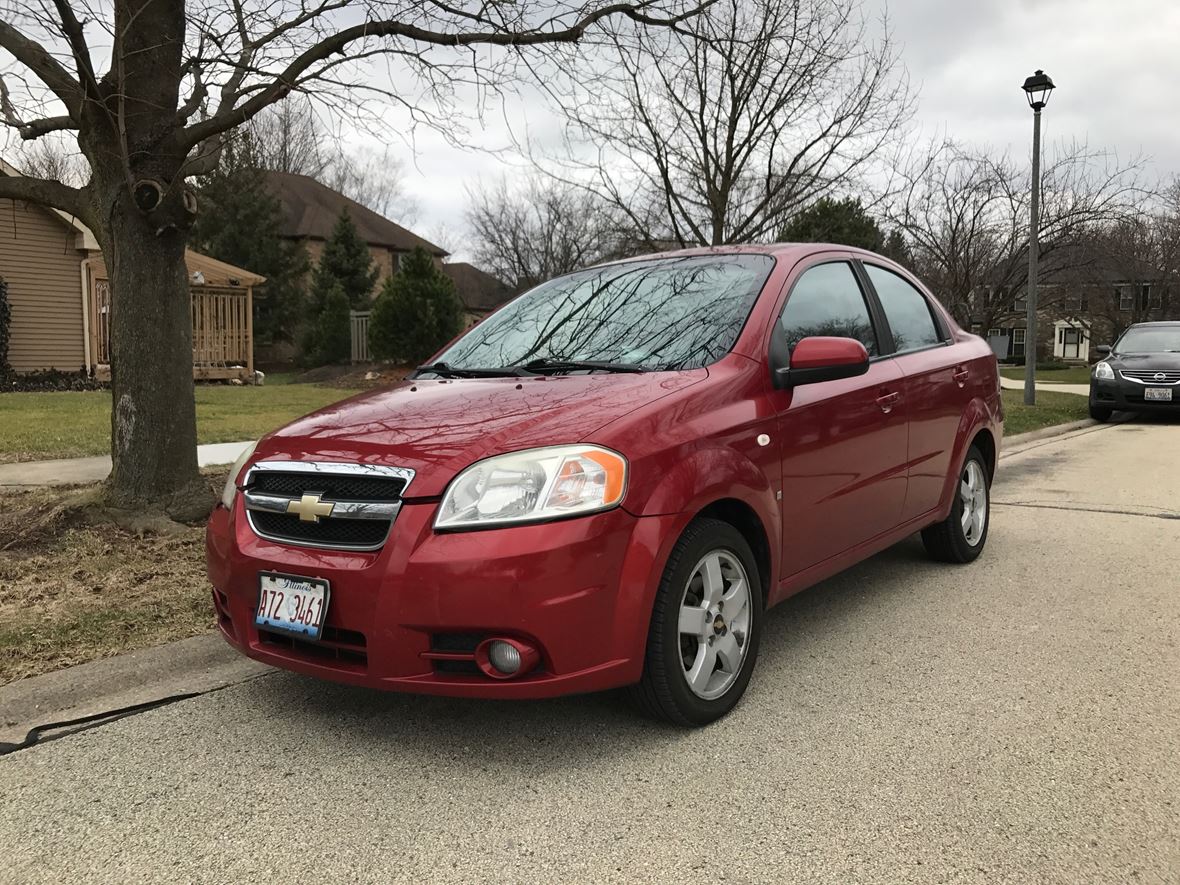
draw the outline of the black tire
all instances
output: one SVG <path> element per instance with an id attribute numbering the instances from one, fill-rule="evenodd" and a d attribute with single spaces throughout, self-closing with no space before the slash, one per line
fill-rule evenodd
<path id="1" fill-rule="evenodd" d="M 1112 409 L 1105 407 L 1097 406 L 1092 403 L 1089 406 L 1089 414 L 1092 419 L 1101 423 L 1106 423 L 1112 416 Z"/>
<path id="2" fill-rule="evenodd" d="M 756 561 L 746 540 L 731 524 L 714 519 L 701 518 L 690 523 L 672 550 L 656 595 L 649 631 L 642 679 L 629 689 L 630 699 L 645 715 L 683 726 L 703 726 L 727 714 L 738 702 L 746 689 L 757 657 L 762 619 L 762 586 Z M 701 645 L 691 646 L 697 639 L 680 633 L 680 611 L 699 566 L 714 553 L 720 553 L 731 569 L 734 557 L 744 570 L 749 590 L 746 601 L 748 608 L 747 631 L 743 634 L 734 628 L 731 640 L 724 640 L 724 632 L 708 639 L 711 648 L 714 638 L 729 643 L 744 637 L 739 646 L 743 651 L 735 677 L 717 698 L 701 697 L 690 687 L 685 668 L 687 649 L 700 650 Z M 727 679 L 720 662 L 709 671 L 723 682 Z M 726 576 L 726 593 L 732 590 L 731 576 Z M 707 614 L 703 619 L 705 626 L 711 623 Z M 722 619 L 721 631 L 728 627 Z M 702 611 L 708 611 L 702 600 Z"/>
<path id="3" fill-rule="evenodd" d="M 923 530 L 921 534 L 924 545 L 929 555 L 937 561 L 961 564 L 971 562 L 977 558 L 985 546 L 990 522 L 990 488 L 991 478 L 987 462 L 978 448 L 972 444 L 957 479 L 953 504 L 948 518 Z M 963 526 L 964 502 L 960 489 L 973 463 L 982 476 L 982 489 L 984 508 L 982 528 L 970 540 Z"/>

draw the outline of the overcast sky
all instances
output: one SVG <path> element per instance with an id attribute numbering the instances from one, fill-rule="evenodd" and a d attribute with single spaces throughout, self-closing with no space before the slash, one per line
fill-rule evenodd
<path id="1" fill-rule="evenodd" d="M 1007 148 L 1018 158 L 1028 157 L 1032 117 L 1019 86 L 1037 67 L 1046 70 L 1058 86 L 1043 117 L 1046 140 L 1087 140 L 1092 147 L 1113 150 L 1125 161 L 1140 153 L 1152 158 L 1151 172 L 1162 176 L 1180 172 L 1180 130 L 1175 93 L 1180 80 L 1180 3 L 1156 0 L 895 0 L 889 4 L 890 25 L 919 98 L 914 138 L 924 140 L 936 134 Z M 465 258 L 463 218 L 466 186 L 513 170 L 514 152 L 508 151 L 501 160 L 482 152 L 457 149 L 432 132 L 418 131 L 416 152 L 394 145 L 406 162 L 406 186 L 420 209 L 414 228 Z M 526 97 L 508 100 L 514 129 L 552 134 L 556 125 L 543 108 Z M 486 148 L 510 146 L 509 127 L 493 112 L 482 127 L 472 123 L 469 140 Z M 885 7 L 879 0 L 866 0 L 869 15 Z"/>

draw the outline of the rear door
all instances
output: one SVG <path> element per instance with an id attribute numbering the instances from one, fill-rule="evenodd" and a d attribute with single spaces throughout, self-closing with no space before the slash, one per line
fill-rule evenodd
<path id="1" fill-rule="evenodd" d="M 894 360 L 903 375 L 902 394 L 907 404 L 909 423 L 907 492 L 902 514 L 903 522 L 937 508 L 948 473 L 959 423 L 970 396 L 968 381 L 970 368 L 965 361 L 964 346 L 954 344 L 949 330 L 917 284 L 894 270 L 863 261 L 864 278 L 877 298 L 894 354 Z"/>
<path id="2" fill-rule="evenodd" d="M 783 463 L 783 576 L 791 576 L 898 525 L 906 489 L 907 405 L 901 390 L 903 375 L 892 359 L 885 356 L 866 294 L 850 260 L 827 260 L 810 266 L 797 277 L 772 334 L 785 336 L 788 348 L 807 336 L 836 336 L 857 338 L 867 347 L 871 361 L 867 375 L 774 391 Z"/>

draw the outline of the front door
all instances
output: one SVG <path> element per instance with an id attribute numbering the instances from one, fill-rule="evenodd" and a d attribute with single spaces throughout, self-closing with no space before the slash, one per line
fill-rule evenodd
<path id="1" fill-rule="evenodd" d="M 897 526 L 906 492 L 907 405 L 901 393 L 903 375 L 893 359 L 881 356 L 877 334 L 865 296 L 848 261 L 830 261 L 807 268 L 794 283 L 774 334 L 785 334 L 790 349 L 804 337 L 819 335 L 853 337 L 864 343 L 872 361 L 866 375 L 777 391 L 779 436 L 783 455 L 782 544 L 784 577 L 789 577 Z"/>

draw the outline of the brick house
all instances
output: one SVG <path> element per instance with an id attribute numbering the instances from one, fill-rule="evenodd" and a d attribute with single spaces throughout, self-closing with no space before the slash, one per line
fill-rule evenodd
<path id="1" fill-rule="evenodd" d="M 1141 322 L 1180 319 L 1180 290 L 1166 275 L 1137 261 L 1102 258 L 1070 269 L 1050 270 L 1041 276 L 1038 287 L 1037 359 L 1042 361 L 1054 359 L 1072 363 L 1089 363 L 1098 359 L 1097 346 L 1111 343 L 1130 325 Z M 1024 358 L 1027 349 L 1025 312 L 1028 306 L 1022 290 L 1015 298 L 1009 316 L 987 329 L 976 323 L 972 330 L 989 339 L 1001 360 Z"/>
<path id="2" fill-rule="evenodd" d="M 335 190 L 308 176 L 282 172 L 262 171 L 268 189 L 279 202 L 281 209 L 281 236 L 303 244 L 314 268 L 343 210 L 347 210 L 361 237 L 368 243 L 374 263 L 379 270 L 375 291 L 379 289 L 383 281 L 398 270 L 401 258 L 417 247 L 422 247 L 433 256 L 440 267 L 447 251 Z"/>

